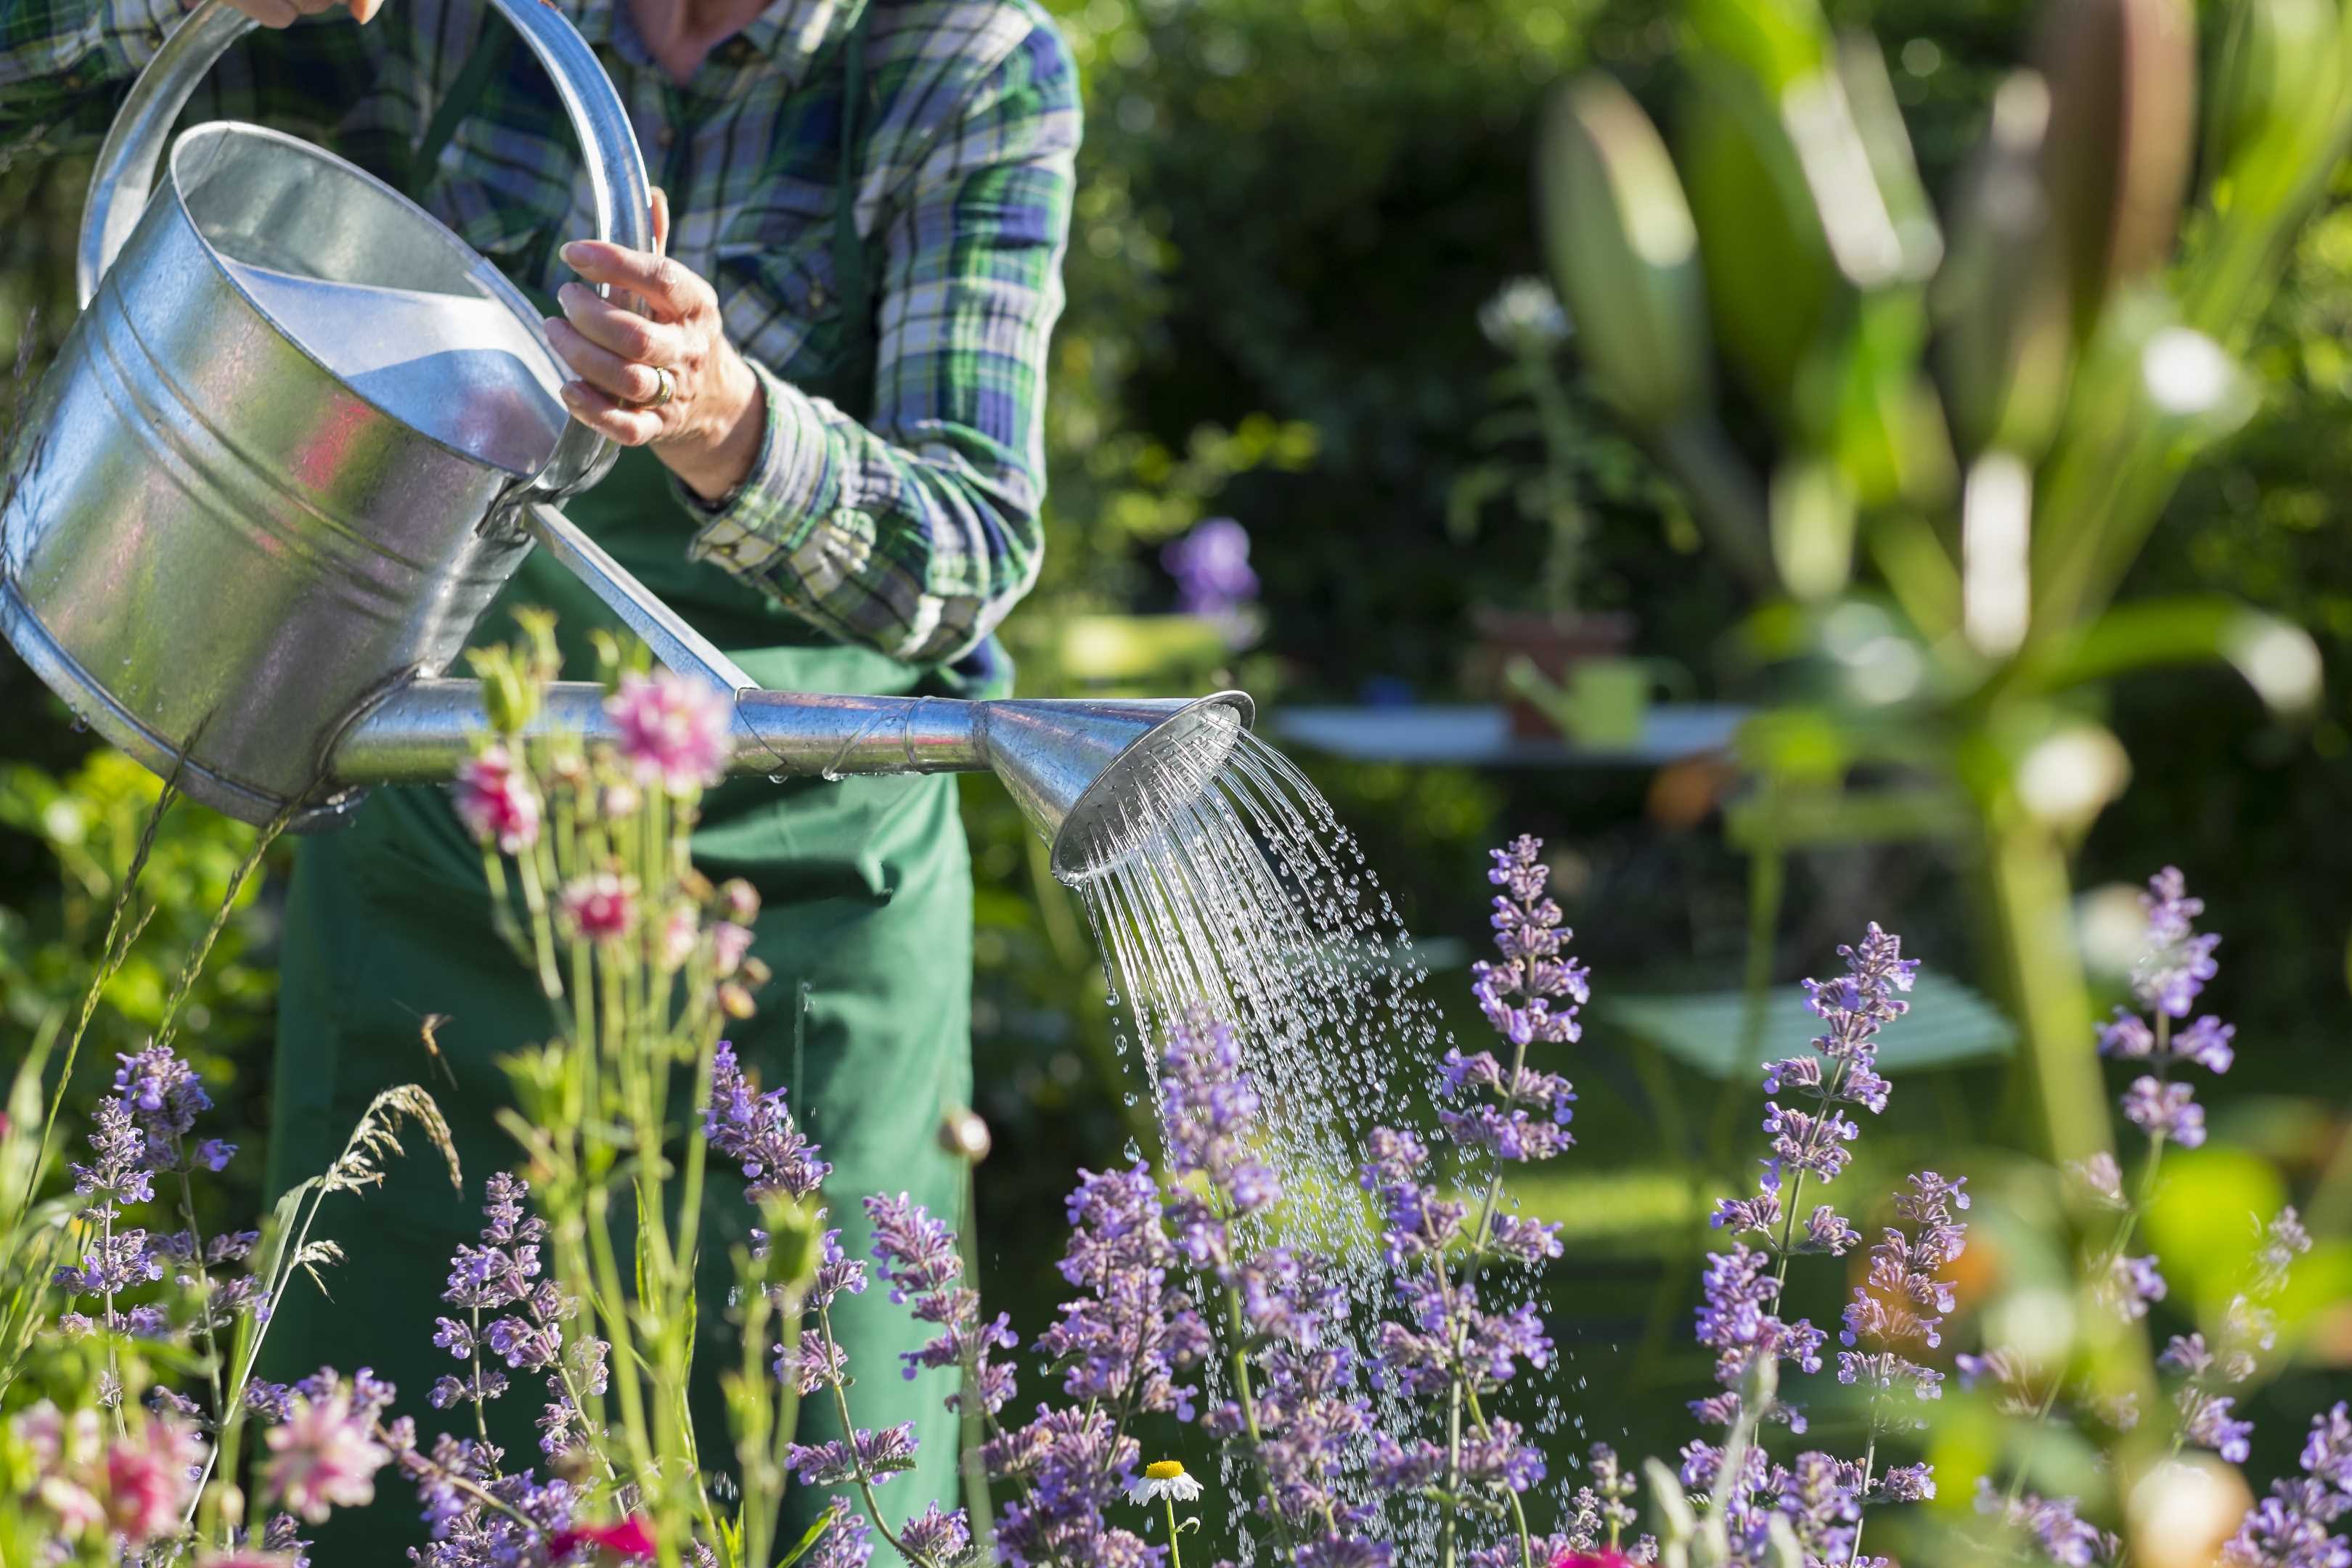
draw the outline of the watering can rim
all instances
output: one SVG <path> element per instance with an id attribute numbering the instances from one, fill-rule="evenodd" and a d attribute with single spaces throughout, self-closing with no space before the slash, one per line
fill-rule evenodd
<path id="1" fill-rule="evenodd" d="M 86 310 L 147 205 L 174 125 L 201 79 L 234 43 L 259 24 L 224 0 L 198 0 L 133 80 L 96 155 L 77 247 L 77 300 Z M 517 30 L 546 72 L 583 152 L 581 177 L 587 183 L 597 237 L 632 249 L 652 247 L 650 184 L 633 122 L 610 77 L 582 34 L 549 0 L 488 0 Z M 538 500 L 559 500 L 591 486 L 608 470 L 619 448 L 594 427 L 569 419 L 548 463 L 521 487 Z"/>
<path id="2" fill-rule="evenodd" d="M 552 444 L 534 469 L 521 471 L 457 446 L 422 427 L 352 384 L 291 328 L 252 293 L 188 207 L 179 175 L 183 152 L 197 142 L 236 136 L 275 143 L 366 184 L 421 222 L 437 244 L 453 252 L 469 277 L 484 284 L 554 363 L 558 359 L 530 301 L 496 267 L 426 210 L 388 183 L 324 148 L 275 128 L 236 120 L 217 120 L 194 125 L 175 137 L 166 158 L 169 195 L 218 276 L 291 347 L 341 389 L 411 436 L 456 458 L 509 476 L 520 486 L 532 486 L 555 462 L 561 443 Z M 340 285 L 336 279 L 314 279 L 322 284 Z"/>
<path id="3" fill-rule="evenodd" d="M 1057 879 L 1073 888 L 1095 880 L 1131 856 L 1132 847 L 1106 861 L 1081 862 L 1092 825 L 1114 799 L 1124 796 L 1132 784 L 1131 773 L 1154 752 L 1147 742 L 1176 725 L 1205 715 L 1213 709 L 1234 715 L 1233 736 L 1224 755 L 1240 743 L 1240 736 L 1255 729 L 1255 701 L 1247 692 L 1229 689 L 1189 700 L 1171 700 L 1179 704 L 1126 745 L 1095 775 L 1070 805 L 1049 839 L 1049 866 Z M 1007 707 L 1019 706 L 1020 698 L 1007 700 Z"/>

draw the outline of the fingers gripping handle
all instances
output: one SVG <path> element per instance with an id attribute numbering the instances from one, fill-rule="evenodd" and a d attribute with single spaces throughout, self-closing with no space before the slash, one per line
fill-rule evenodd
<path id="1" fill-rule="evenodd" d="M 146 205 L 170 132 L 202 78 L 235 41 L 257 24 L 222 0 L 205 0 L 169 37 L 134 84 L 104 141 L 93 175 L 77 251 L 77 296 L 85 309 Z M 634 249 L 652 249 L 649 182 L 626 110 L 589 45 L 549 0 L 491 0 L 499 11 L 518 29 L 552 80 L 584 151 L 598 237 Z M 615 454 L 611 443 L 585 425 L 569 424 L 536 488 L 543 493 L 570 493 L 599 478 Z"/>

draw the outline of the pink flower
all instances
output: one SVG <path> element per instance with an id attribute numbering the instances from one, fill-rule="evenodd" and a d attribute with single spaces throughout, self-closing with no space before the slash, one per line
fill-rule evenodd
<path id="1" fill-rule="evenodd" d="M 712 927 L 715 970 L 721 978 L 736 973 L 751 946 L 754 933 L 747 928 L 730 921 L 719 921 Z"/>
<path id="2" fill-rule="evenodd" d="M 175 1531 L 193 1490 L 194 1471 L 203 1460 L 204 1446 L 194 1433 L 160 1416 L 151 1416 L 142 1433 L 116 1441 L 107 1451 L 105 1461 L 106 1510 L 111 1528 L 134 1546 Z"/>
<path id="3" fill-rule="evenodd" d="M 618 729 L 618 750 L 641 784 L 659 784 L 673 796 L 683 797 L 721 778 L 730 752 L 732 710 L 724 693 L 663 670 L 649 678 L 633 673 L 623 677 L 618 691 L 605 701 L 605 710 Z"/>
<path id="4" fill-rule="evenodd" d="M 684 965 L 693 952 L 700 933 L 698 919 L 693 908 L 681 903 L 674 908 L 662 924 L 660 949 L 661 965 L 666 970 L 675 970 Z"/>
<path id="5" fill-rule="evenodd" d="M 1549 1568 L 1634 1568 L 1630 1560 L 1613 1549 L 1590 1552 L 1562 1552 L 1551 1559 Z"/>
<path id="6" fill-rule="evenodd" d="M 588 940 L 596 942 L 615 941 L 625 935 L 635 922 L 635 884 L 605 871 L 572 880 L 561 894 L 561 910 L 571 928 Z"/>
<path id="7" fill-rule="evenodd" d="M 57 1533 L 65 1541 L 102 1531 L 108 1522 L 106 1511 L 95 1489 L 101 1444 L 100 1421 L 95 1410 L 84 1410 L 68 1416 L 46 1399 L 12 1419 L 12 1430 L 31 1450 L 35 1463 L 33 1497 L 57 1521 Z"/>
<path id="8" fill-rule="evenodd" d="M 541 821 L 541 805 L 535 787 L 503 746 L 493 746 L 460 764 L 454 787 L 455 808 L 474 839 L 482 843 L 495 842 L 501 853 L 515 854 L 535 843 Z"/>
<path id="9" fill-rule="evenodd" d="M 339 1388 L 324 1400 L 298 1399 L 290 1417 L 267 1433 L 268 1447 L 275 1456 L 265 1470 L 265 1485 L 288 1509 L 311 1523 L 324 1522 L 334 1507 L 361 1507 L 373 1500 L 373 1475 L 392 1459 L 391 1452 L 372 1438 L 367 1416 L 353 1415 L 349 1390 Z"/>
<path id="10" fill-rule="evenodd" d="M 632 1514 L 615 1524 L 572 1526 L 554 1531 L 550 1540 L 550 1558 L 560 1561 L 576 1549 L 586 1546 L 629 1560 L 651 1560 L 656 1555 L 656 1545 L 647 1523 L 642 1515 Z"/>

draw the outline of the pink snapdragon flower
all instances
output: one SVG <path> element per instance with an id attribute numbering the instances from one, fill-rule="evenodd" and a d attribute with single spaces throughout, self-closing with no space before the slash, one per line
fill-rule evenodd
<path id="1" fill-rule="evenodd" d="M 562 889 L 560 907 L 568 925 L 583 938 L 595 942 L 616 941 L 627 934 L 636 921 L 636 884 L 607 871 L 574 879 Z"/>
<path id="2" fill-rule="evenodd" d="M 527 775 L 503 746 L 494 745 L 460 764 L 454 787 L 455 807 L 464 825 L 478 843 L 495 843 L 502 853 L 516 854 L 537 841 L 542 813 L 537 791 Z"/>
<path id="3" fill-rule="evenodd" d="M 204 1445 L 194 1433 L 157 1415 L 150 1417 L 143 1430 L 110 1444 L 105 1458 L 105 1508 L 109 1525 L 131 1545 L 137 1546 L 176 1531 L 193 1491 L 194 1474 L 204 1458 Z"/>
<path id="4" fill-rule="evenodd" d="M 658 784 L 674 797 L 687 796 L 721 778 L 729 753 L 732 712 L 726 697 L 715 689 L 664 670 L 648 677 L 633 673 L 623 677 L 618 689 L 604 704 L 618 731 L 618 752 L 641 784 Z"/>
<path id="5" fill-rule="evenodd" d="M 373 1438 L 367 1415 L 353 1413 L 349 1388 L 339 1388 L 323 1399 L 299 1398 L 288 1420 L 268 1431 L 266 1441 L 273 1456 L 264 1474 L 268 1488 L 288 1510 L 311 1523 L 324 1522 L 334 1508 L 362 1507 L 374 1500 L 373 1475 L 393 1458 L 391 1452 Z"/>

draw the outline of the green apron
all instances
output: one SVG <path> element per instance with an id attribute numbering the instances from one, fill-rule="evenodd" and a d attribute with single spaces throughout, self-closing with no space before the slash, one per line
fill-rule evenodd
<path id="1" fill-rule="evenodd" d="M 268 1375 L 365 1364 L 397 1382 L 421 1432 L 471 1432 L 471 1408 L 436 1413 L 425 1398 L 436 1376 L 464 1369 L 430 1342 L 453 1248 L 478 1232 L 482 1181 L 517 1153 L 495 1115 L 510 1100 L 497 1058 L 552 1031 L 528 974 L 493 932 L 478 857 L 439 788 L 379 790 L 347 830 L 299 845 L 286 913 L 269 1175 L 273 1193 L 326 1168 L 376 1092 L 412 1080 L 428 1086 L 446 1114 L 465 1165 L 466 1197 L 454 1196 L 438 1158 L 414 1140 L 376 1193 L 331 1198 L 319 1226 L 347 1255 L 322 1276 L 331 1302 L 298 1282 L 269 1331 Z M 826 1195 L 850 1256 L 868 1256 L 864 1194 L 907 1192 L 941 1215 L 958 1217 L 961 1175 L 934 1137 L 943 1108 L 971 1100 L 971 884 L 953 777 L 733 780 L 709 794 L 692 845 L 697 866 L 714 879 L 744 877 L 763 897 L 752 951 L 773 970 L 758 1016 L 730 1031 L 740 1055 L 767 1086 L 786 1085 L 794 1112 L 835 1167 Z M 834 642 L 716 566 L 689 563 L 684 549 L 697 524 L 650 452 L 634 450 L 566 513 L 768 689 L 866 694 L 967 693 L 949 674 Z M 903 1378 L 898 1357 L 929 1335 L 877 1288 L 836 1304 L 833 1316 L 856 1377 L 852 1413 L 863 1427 L 916 1423 L 921 1467 L 877 1495 L 901 1518 L 956 1499 L 958 1426 L 943 1406 L 952 1371 Z M 731 1165 L 713 1164 L 694 1398 L 700 1465 L 709 1472 L 734 1468 L 716 1378 L 740 1360 L 727 1314 L 730 1247 L 750 1222 Z M 615 619 L 562 568 L 535 554 L 481 626 L 478 642 L 506 640 L 515 605 L 554 609 L 572 677 L 588 677 L 587 632 Z M 321 1529 L 320 1561 L 353 1568 L 399 1563 L 422 1532 L 398 1498 Z M 534 1424 L 544 1400 L 536 1374 L 518 1374 L 489 1413 L 511 1469 L 540 1463 Z M 871 373 L 870 315 L 859 311 L 841 371 L 807 389 L 862 409 Z M 779 1539 L 789 1543 L 824 1508 L 827 1494 L 794 1490 Z M 829 1400 L 803 1403 L 802 1441 L 840 1435 Z M 419 1034 L 427 1016 L 439 1014 L 436 1061 Z"/>

